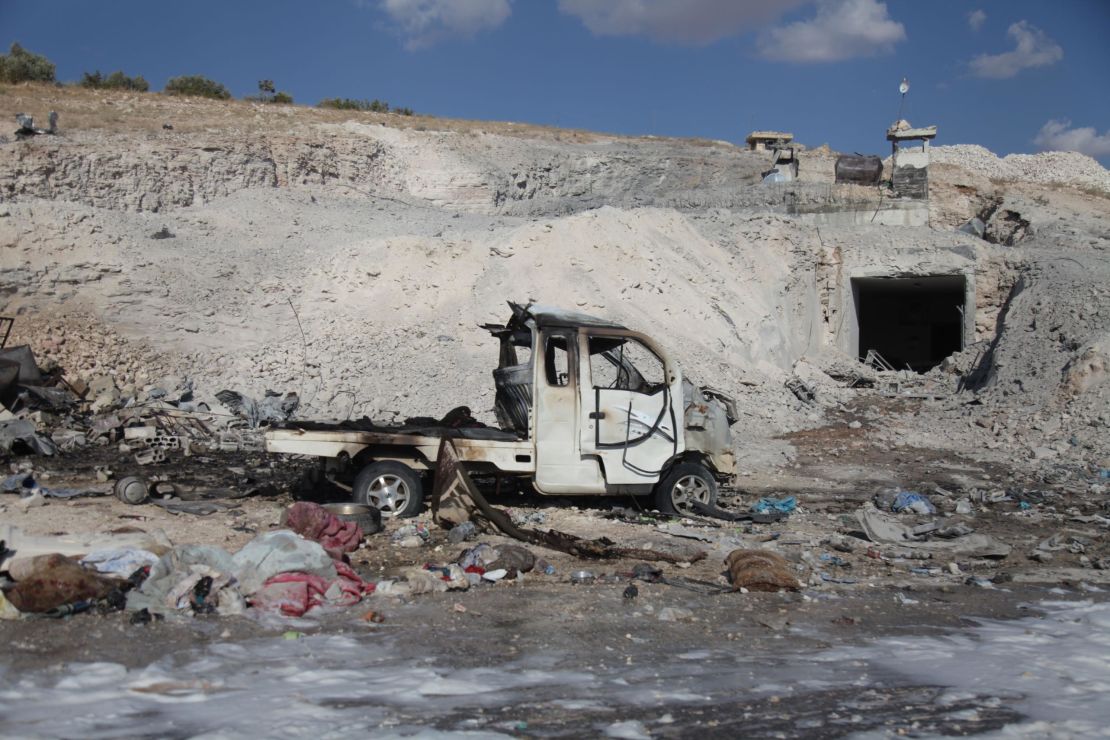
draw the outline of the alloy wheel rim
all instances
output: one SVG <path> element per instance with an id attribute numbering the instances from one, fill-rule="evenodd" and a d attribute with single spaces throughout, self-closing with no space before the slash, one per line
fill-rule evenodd
<path id="1" fill-rule="evenodd" d="M 392 514 L 397 513 L 404 509 L 409 499 L 409 489 L 406 483 L 398 476 L 390 474 L 383 474 L 373 480 L 368 489 L 368 498 L 372 504 L 385 514 Z"/>
<path id="2" fill-rule="evenodd" d="M 710 489 L 708 483 L 701 477 L 694 475 L 687 475 L 676 481 L 671 492 L 672 501 L 676 510 L 690 511 L 694 501 L 706 504 L 710 502 Z"/>

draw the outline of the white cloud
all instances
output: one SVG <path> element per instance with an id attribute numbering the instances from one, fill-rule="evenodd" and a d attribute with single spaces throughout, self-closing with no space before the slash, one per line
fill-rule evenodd
<path id="1" fill-rule="evenodd" d="M 1094 127 L 1071 128 L 1071 120 L 1054 120 L 1047 121 L 1034 139 L 1034 143 L 1043 150 L 1064 151 L 1075 151 L 1094 157 L 1110 155 L 1110 129 L 1099 135 Z"/>
<path id="2" fill-rule="evenodd" d="M 601 36 L 645 36 L 659 41 L 692 44 L 707 44 L 775 21 L 786 12 L 812 0 L 654 0 L 559 0 L 558 7 L 563 13 L 577 17 L 593 34 Z"/>
<path id="3" fill-rule="evenodd" d="M 981 9 L 976 9 L 968 14 L 968 24 L 973 31 L 978 31 L 986 21 L 988 15 Z"/>
<path id="4" fill-rule="evenodd" d="M 970 61 L 970 70 L 975 76 L 994 79 L 1012 78 L 1023 69 L 1052 65 L 1064 57 L 1062 48 L 1042 31 L 1026 21 L 1022 20 L 1011 25 L 1006 33 L 1016 43 L 1015 50 L 993 55 L 987 54 L 979 55 Z"/>
<path id="5" fill-rule="evenodd" d="M 886 4 L 875 0 L 818 0 L 816 14 L 813 18 L 770 29 L 759 38 L 758 46 L 761 56 L 771 60 L 795 62 L 830 62 L 891 52 L 895 44 L 906 39 L 905 26 L 890 18 Z"/>
<path id="6" fill-rule="evenodd" d="M 381 0 L 380 6 L 406 39 L 406 48 L 413 49 L 425 48 L 445 39 L 455 37 L 471 38 L 480 32 L 493 29 L 504 23 L 511 13 L 510 0 Z"/>

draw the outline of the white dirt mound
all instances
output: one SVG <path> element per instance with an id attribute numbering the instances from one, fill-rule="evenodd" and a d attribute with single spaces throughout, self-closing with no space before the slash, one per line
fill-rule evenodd
<path id="1" fill-rule="evenodd" d="M 1083 188 L 1091 188 L 1110 193 L 1110 172 L 1094 159 L 1081 153 L 1052 151 L 1035 154 L 1011 154 L 1001 158 L 981 145 L 961 145 L 936 146 L 930 150 L 932 161 L 959 166 L 994 179 L 1031 182 L 1046 184 L 1060 184 Z"/>

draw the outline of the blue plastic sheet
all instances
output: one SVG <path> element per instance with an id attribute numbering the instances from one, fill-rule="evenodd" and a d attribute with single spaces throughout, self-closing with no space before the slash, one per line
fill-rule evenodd
<path id="1" fill-rule="evenodd" d="M 758 514 L 764 514 L 776 511 L 784 514 L 788 514 L 794 511 L 797 505 L 795 497 L 790 496 L 778 499 L 766 497 L 760 498 L 751 508 L 752 512 Z"/>
<path id="2" fill-rule="evenodd" d="M 921 514 L 937 514 L 936 508 L 926 497 L 919 493 L 911 491 L 899 491 L 895 498 L 891 508 L 892 512 L 899 513 L 908 510 Z"/>

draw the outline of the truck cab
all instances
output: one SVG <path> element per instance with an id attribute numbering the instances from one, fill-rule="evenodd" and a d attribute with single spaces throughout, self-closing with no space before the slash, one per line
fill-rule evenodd
<path id="1" fill-rule="evenodd" d="M 723 397 L 710 398 L 684 381 L 680 367 L 650 337 L 617 324 L 582 314 L 536 305 L 525 307 L 510 303 L 514 315 L 507 324 L 485 326 L 500 342 L 500 362 L 493 374 L 496 389 L 495 410 L 500 426 L 532 441 L 535 448 L 534 488 L 542 494 L 650 494 L 677 465 L 702 467 L 685 485 L 704 503 L 712 503 L 717 481 L 731 477 L 735 468 L 728 425 L 735 417 Z M 676 502 L 663 498 L 656 503 L 673 512 Z"/>

